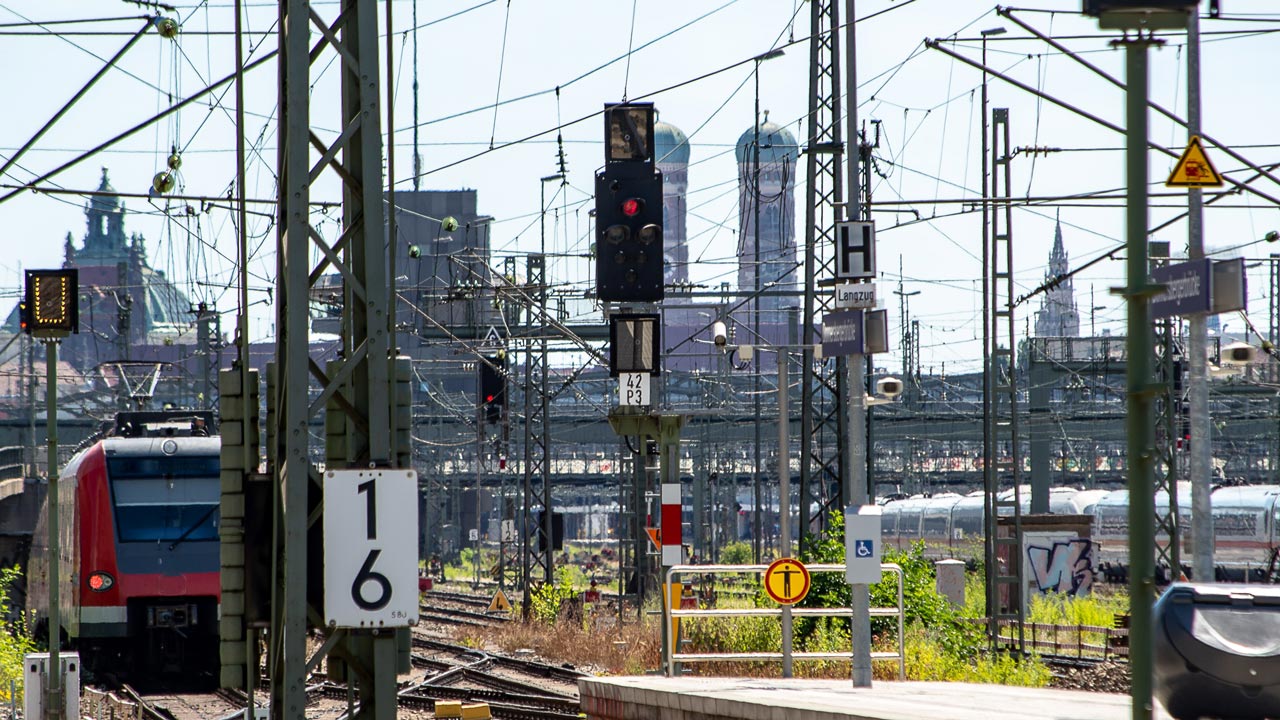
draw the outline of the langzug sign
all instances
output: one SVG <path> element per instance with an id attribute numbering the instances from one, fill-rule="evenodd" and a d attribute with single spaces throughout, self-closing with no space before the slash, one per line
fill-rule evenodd
<path id="1" fill-rule="evenodd" d="M 1158 319 L 1181 315 L 1193 315 L 1211 312 L 1212 296 L 1212 261 L 1208 259 L 1200 259 L 1154 269 L 1150 275 L 1153 282 L 1164 286 L 1164 291 L 1153 296 L 1151 302 L 1152 317 Z"/>
<path id="2" fill-rule="evenodd" d="M 823 316 L 822 331 L 822 353 L 824 357 L 834 357 L 848 355 L 863 354 L 864 346 L 864 312 L 860 310 L 830 312 Z"/>

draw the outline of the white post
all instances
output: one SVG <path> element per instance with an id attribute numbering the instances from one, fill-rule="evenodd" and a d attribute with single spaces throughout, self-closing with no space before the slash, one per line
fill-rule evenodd
<path id="1" fill-rule="evenodd" d="M 846 395 L 848 418 L 849 467 L 845 474 L 847 480 L 845 506 L 860 506 L 868 503 L 865 391 L 864 355 L 855 354 L 847 357 L 847 380 Z M 847 121 L 846 146 L 850 150 L 846 154 L 847 182 L 845 187 L 847 220 L 861 220 L 860 176 L 861 146 L 858 123 L 857 96 L 855 0 L 845 0 L 846 84 Z M 869 590 L 867 585 L 852 585 L 853 620 L 851 630 L 853 657 L 851 671 L 853 686 L 870 688 L 872 680 Z"/>

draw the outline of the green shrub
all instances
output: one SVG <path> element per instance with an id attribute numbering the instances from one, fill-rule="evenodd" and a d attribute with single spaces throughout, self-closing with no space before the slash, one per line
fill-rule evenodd
<path id="1" fill-rule="evenodd" d="M 1035 657 L 1017 661 L 1006 655 L 991 656 L 986 652 L 987 644 L 982 627 L 963 621 L 964 616 L 936 591 L 936 579 L 933 563 L 924 557 L 924 544 L 916 543 L 908 551 L 887 551 L 882 561 L 899 565 L 903 571 L 903 592 L 906 633 L 907 677 L 913 680 L 963 681 L 1035 686 L 1046 685 L 1051 677 L 1047 668 Z M 843 563 L 845 559 L 843 514 L 832 511 L 825 533 L 809 538 L 802 559 L 807 563 Z M 810 593 L 799 605 L 809 607 L 850 606 L 852 593 L 841 573 L 814 574 Z M 848 646 L 848 621 L 837 618 L 828 623 L 817 623 L 813 619 L 803 618 L 796 621 L 796 641 L 808 647 L 834 642 L 837 636 Z M 872 607 L 889 607 L 897 605 L 897 582 L 893 574 L 886 574 L 883 580 L 869 589 Z M 872 632 L 880 646 L 896 644 L 896 618 L 872 618 Z M 982 608 L 982 590 L 969 591 L 965 611 L 973 607 Z"/>
<path id="2" fill-rule="evenodd" d="M 752 546 L 748 543 L 744 541 L 726 543 L 720 550 L 720 564 L 737 565 L 753 564 L 754 560 L 754 556 Z"/>
<path id="3" fill-rule="evenodd" d="M 971 657 L 982 645 L 981 630 L 961 621 L 960 616 L 947 599 L 937 593 L 933 563 L 924 557 L 924 543 L 916 543 L 907 551 L 891 550 L 883 554 L 883 562 L 898 564 L 903 570 L 903 595 L 906 624 L 918 623 L 933 629 L 948 651 L 962 658 Z M 807 563 L 845 563 L 844 522 L 842 513 L 832 511 L 827 529 L 822 535 L 809 537 L 802 559 Z M 851 590 L 842 573 L 822 573 L 813 575 L 811 590 L 800 607 L 848 607 L 851 602 Z M 883 580 L 870 588 L 871 607 L 892 607 L 897 605 L 897 579 L 892 573 L 886 573 Z M 896 618 L 872 618 L 872 633 L 877 636 L 896 635 Z M 813 630 L 814 622 L 807 618 L 797 623 L 797 638 L 806 637 Z M 847 629 L 847 622 L 841 619 L 842 627 Z"/>
<path id="4" fill-rule="evenodd" d="M 576 596 L 576 592 L 568 575 L 560 567 L 557 571 L 555 583 L 545 583 L 539 588 L 532 590 L 530 597 L 531 614 L 536 620 L 548 624 L 555 624 L 560 618 L 564 604 Z"/>
<path id="5" fill-rule="evenodd" d="M 16 622 L 10 622 L 10 592 L 22 575 L 20 567 L 0 568 L 0 702 L 9 703 L 12 699 L 9 694 L 11 683 L 16 684 L 17 693 L 21 695 L 23 679 L 23 659 L 26 654 L 36 650 L 34 642 L 30 639 L 20 613 Z"/>
<path id="6" fill-rule="evenodd" d="M 781 626 L 777 618 L 761 617 L 709 617 L 681 623 L 681 632 L 687 643 L 686 650 L 692 652 L 781 652 Z"/>

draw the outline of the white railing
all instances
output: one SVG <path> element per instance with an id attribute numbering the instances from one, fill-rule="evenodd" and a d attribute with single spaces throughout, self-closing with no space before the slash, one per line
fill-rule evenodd
<path id="1" fill-rule="evenodd" d="M 792 660 L 853 660 L 851 647 L 850 652 L 792 652 L 789 622 L 791 617 L 845 617 L 853 621 L 853 607 L 821 608 L 793 608 L 789 606 L 766 608 L 672 609 L 671 605 L 678 601 L 669 599 L 663 603 L 664 645 L 664 670 L 669 677 L 676 674 L 676 663 L 726 661 L 782 661 L 788 669 Z M 784 624 L 782 652 L 677 653 L 673 619 L 696 617 L 780 617 Z M 897 607 L 871 608 L 869 617 L 897 617 L 897 652 L 871 652 L 871 660 L 895 660 L 899 665 L 899 680 L 905 680 L 904 597 L 902 568 L 896 564 L 884 563 L 881 570 L 893 573 L 897 580 Z M 666 587 L 670 588 L 677 575 L 764 573 L 769 565 L 674 565 L 665 570 Z M 810 573 L 833 572 L 845 573 L 845 564 L 814 564 L 806 566 Z"/>

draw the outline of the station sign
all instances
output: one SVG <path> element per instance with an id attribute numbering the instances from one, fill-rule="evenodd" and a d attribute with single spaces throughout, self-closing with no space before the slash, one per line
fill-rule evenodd
<path id="1" fill-rule="evenodd" d="M 888 352 L 888 336 L 887 311 L 883 309 L 871 310 L 853 309 L 827 313 L 823 315 L 821 353 L 823 358 L 853 355 L 867 355 Z"/>
<path id="2" fill-rule="evenodd" d="M 846 569 L 846 581 L 853 585 L 870 585 L 880 581 L 882 552 L 881 529 L 882 508 L 876 505 L 848 506 L 845 512 Z"/>
<path id="3" fill-rule="evenodd" d="M 771 598 L 780 604 L 791 605 L 801 601 L 807 594 L 810 588 L 811 580 L 809 572 L 803 563 L 792 558 L 780 558 L 772 563 L 766 571 L 764 578 L 764 589 Z"/>
<path id="4" fill-rule="evenodd" d="M 405 627 L 416 624 L 418 619 L 418 484 L 415 470 L 328 470 L 323 478 L 324 610 L 326 625 L 339 628 L 364 628 Z"/>
<path id="5" fill-rule="evenodd" d="M 843 283 L 835 286 L 835 304 L 838 309 L 873 309 L 877 303 L 875 283 L 861 282 L 859 283 Z"/>
<path id="6" fill-rule="evenodd" d="M 1180 263 L 1154 269 L 1151 274 L 1152 282 L 1165 286 L 1163 291 L 1151 297 L 1150 307 L 1153 320 L 1169 317 L 1227 313 L 1245 309 L 1247 305 L 1247 279 L 1242 258 L 1217 261 L 1203 259 Z"/>
<path id="7" fill-rule="evenodd" d="M 864 310 L 843 310 L 824 314 L 822 325 L 822 354 L 823 358 L 863 354 L 864 338 Z"/>
<path id="8" fill-rule="evenodd" d="M 1152 296 L 1150 308 L 1153 319 L 1209 313 L 1211 309 L 1212 293 L 1212 261 L 1207 258 L 1155 268 L 1151 272 L 1151 281 L 1164 286 L 1164 290 Z"/>
<path id="9" fill-rule="evenodd" d="M 867 279 L 876 277 L 875 258 L 875 229 L 873 221 L 841 221 L 836 224 L 835 273 L 836 279 Z"/>

